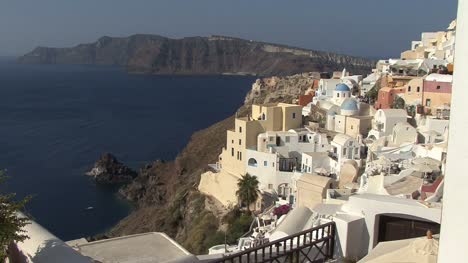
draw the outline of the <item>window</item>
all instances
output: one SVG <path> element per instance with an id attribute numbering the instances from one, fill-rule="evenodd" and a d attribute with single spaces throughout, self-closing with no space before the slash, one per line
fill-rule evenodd
<path id="1" fill-rule="evenodd" d="M 355 155 L 358 155 L 359 151 L 359 148 L 355 148 Z"/>
<path id="2" fill-rule="evenodd" d="M 242 160 L 242 152 L 239 152 L 239 160 Z"/>
<path id="3" fill-rule="evenodd" d="M 420 87 L 418 85 L 417 90 L 417 92 L 420 92 Z"/>
<path id="4" fill-rule="evenodd" d="M 234 155 L 234 148 L 231 148 L 231 154 L 233 158 Z"/>
<path id="5" fill-rule="evenodd" d="M 441 86 L 439 85 L 435 88 L 438 90 L 442 89 L 441 88 Z"/>
<path id="6" fill-rule="evenodd" d="M 426 107 L 430 107 L 431 105 L 431 99 L 426 99 L 425 107 L 426 105 Z"/>
<path id="7" fill-rule="evenodd" d="M 285 138 L 285 142 L 288 143 L 290 142 L 290 136 L 286 136 Z"/>
<path id="8" fill-rule="evenodd" d="M 232 144 L 234 144 L 234 140 L 232 140 Z"/>
<path id="9" fill-rule="evenodd" d="M 408 86 L 408 92 L 411 92 L 411 86 Z"/>
<path id="10" fill-rule="evenodd" d="M 239 127 L 239 133 L 242 133 L 242 127 Z"/>
<path id="11" fill-rule="evenodd" d="M 239 145 L 243 144 L 242 143 L 241 139 L 239 139 Z"/>
<path id="12" fill-rule="evenodd" d="M 273 189 L 273 184 L 268 184 L 268 189 Z"/>
<path id="13" fill-rule="evenodd" d="M 340 96 L 340 94 L 338 92 L 337 95 L 338 99 Z"/>
<path id="14" fill-rule="evenodd" d="M 353 124 L 352 126 L 351 124 L 351 130 L 355 129 L 354 128 Z"/>
<path id="15" fill-rule="evenodd" d="M 272 142 L 274 141 L 274 137 L 269 137 L 269 141 Z"/>
<path id="16" fill-rule="evenodd" d="M 275 162 L 272 162 L 272 167 L 275 167 Z"/>
<path id="17" fill-rule="evenodd" d="M 292 118 L 295 119 L 296 117 L 296 113 L 292 113 Z"/>
<path id="18" fill-rule="evenodd" d="M 343 155 L 346 155 L 347 153 L 347 148 L 343 148 Z"/>
<path id="19" fill-rule="evenodd" d="M 248 161 L 248 165 L 251 166 L 256 167 L 257 166 L 257 162 L 256 159 L 252 158 L 251 157 Z"/>
<path id="20" fill-rule="evenodd" d="M 267 161 L 264 161 L 264 165 L 266 168 L 267 164 Z"/>

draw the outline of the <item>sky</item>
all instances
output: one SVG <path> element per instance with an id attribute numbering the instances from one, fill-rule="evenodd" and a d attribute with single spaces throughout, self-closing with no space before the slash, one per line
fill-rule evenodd
<path id="1" fill-rule="evenodd" d="M 352 55 L 376 58 L 396 57 L 403 51 L 409 49 L 411 40 L 420 39 L 420 32 L 445 30 L 448 25 L 456 16 L 457 0 L 281 0 L 87 0 L 0 0 L 0 56 L 16 56 L 24 54 L 37 46 L 68 47 L 96 41 L 100 36 L 126 36 L 138 33 L 153 34 L 176 38 L 195 36 L 224 35 L 318 50 L 328 51 Z"/>

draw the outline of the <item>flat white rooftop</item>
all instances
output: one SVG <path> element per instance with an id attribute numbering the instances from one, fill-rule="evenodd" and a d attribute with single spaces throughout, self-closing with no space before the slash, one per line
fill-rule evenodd
<path id="1" fill-rule="evenodd" d="M 145 263 L 176 262 L 196 262 L 198 259 L 166 235 L 163 233 L 151 232 L 103 240 L 82 244 L 78 243 L 74 247 L 82 254 L 103 263 L 113 262 L 126 263 Z"/>

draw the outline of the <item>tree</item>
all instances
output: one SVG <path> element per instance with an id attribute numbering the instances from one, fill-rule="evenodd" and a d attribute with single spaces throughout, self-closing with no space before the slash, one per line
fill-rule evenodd
<path id="1" fill-rule="evenodd" d="M 377 100 L 378 94 L 378 90 L 376 86 L 375 86 L 369 90 L 369 91 L 364 95 L 368 98 L 370 102 L 375 102 Z"/>
<path id="2" fill-rule="evenodd" d="M 394 101 L 392 107 L 392 108 L 397 109 L 405 109 L 405 103 L 404 99 L 398 96 L 394 99 Z"/>
<path id="3" fill-rule="evenodd" d="M 30 222 L 26 217 L 22 217 L 18 215 L 19 211 L 24 208 L 25 204 L 30 200 L 30 197 L 26 197 L 25 199 L 18 201 L 14 201 L 16 194 L 6 194 L 0 193 L 0 262 L 4 262 L 7 257 L 8 246 L 14 242 L 19 242 L 23 241 L 28 238 L 23 229 Z M 0 184 L 4 183 L 7 178 L 4 174 L 4 171 L 0 171 Z"/>
<path id="4" fill-rule="evenodd" d="M 236 195 L 237 195 L 241 203 L 242 204 L 246 204 L 247 206 L 248 211 L 250 212 L 250 204 L 256 201 L 258 197 L 259 191 L 259 182 L 255 176 L 251 176 L 251 175 L 247 173 L 240 179 L 239 179 L 237 184 L 238 186 L 238 190 L 236 191 Z"/>

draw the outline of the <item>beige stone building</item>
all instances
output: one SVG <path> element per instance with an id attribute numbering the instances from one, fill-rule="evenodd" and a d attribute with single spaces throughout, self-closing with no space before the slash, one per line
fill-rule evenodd
<path id="1" fill-rule="evenodd" d="M 314 174 L 304 173 L 297 182 L 297 207 L 303 207 L 314 208 L 317 204 L 321 204 L 326 197 L 327 191 L 329 189 L 334 189 L 336 182 L 331 178 Z"/>
<path id="2" fill-rule="evenodd" d="M 248 161 L 247 156 L 247 149 L 253 149 L 257 147 L 258 135 L 269 131 L 286 131 L 302 127 L 302 106 L 282 103 L 268 105 L 252 105 L 252 112 L 246 117 L 236 118 L 234 130 L 227 130 L 226 146 L 223 148 L 216 166 L 217 173 L 208 172 L 201 175 L 199 190 L 203 193 L 214 197 L 225 206 L 236 205 L 237 201 L 236 193 L 238 180 L 246 173 Z M 266 143 L 276 144 L 276 141 L 269 141 Z M 275 136 L 270 138 L 280 138 Z"/>
<path id="3" fill-rule="evenodd" d="M 354 138 L 358 138 L 358 136 L 363 135 L 367 135 L 368 133 L 371 129 L 372 125 L 373 116 L 348 116 L 345 121 L 345 134 L 346 134 Z"/>
<path id="4" fill-rule="evenodd" d="M 446 59 L 449 63 L 453 63 L 453 59 L 455 43 L 455 36 L 456 22 L 454 19 L 450 24 L 446 31 L 432 32 L 423 32 L 421 35 L 421 40 L 416 41 L 412 41 L 410 50 L 405 51 L 401 53 L 401 58 L 406 60 L 419 59 Z"/>
<path id="5" fill-rule="evenodd" d="M 246 173 L 246 168 L 247 160 L 245 159 L 247 148 L 257 147 L 257 136 L 261 133 L 269 131 L 286 131 L 293 129 L 300 128 L 302 124 L 302 106 L 290 104 L 281 103 L 274 105 L 252 105 L 252 114 L 246 117 L 238 118 L 235 119 L 235 126 L 234 130 L 227 130 L 227 136 L 226 147 L 223 149 L 219 159 L 220 169 L 240 177 Z M 277 142 L 271 142 L 272 145 Z"/>

